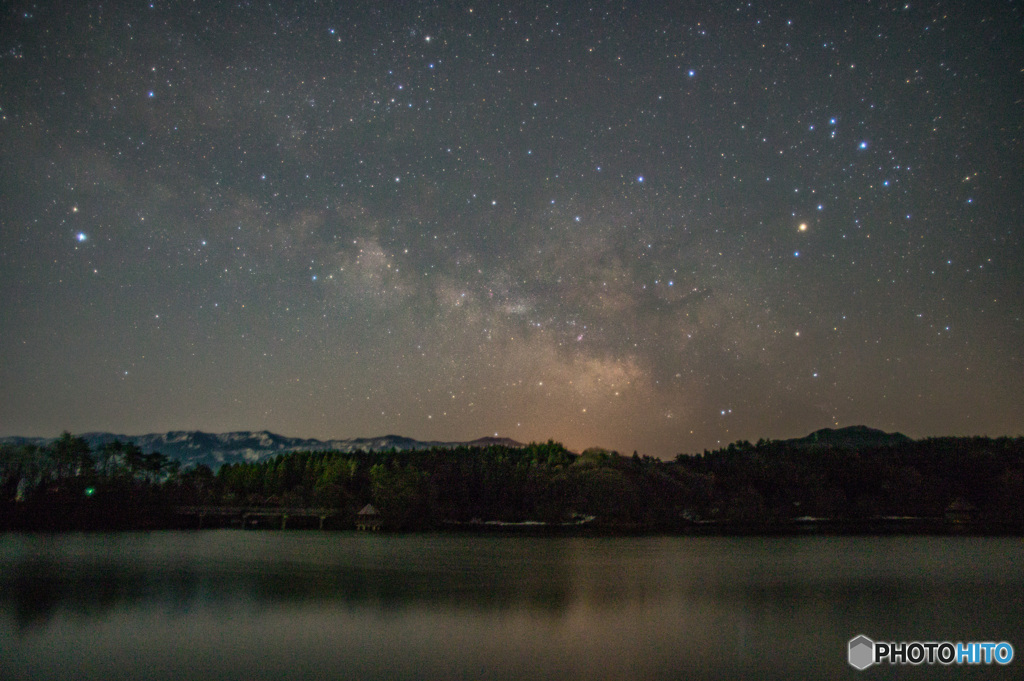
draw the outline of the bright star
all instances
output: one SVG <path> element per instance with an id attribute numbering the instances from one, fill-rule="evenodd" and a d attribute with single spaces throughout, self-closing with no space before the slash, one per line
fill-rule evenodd
<path id="1" fill-rule="evenodd" d="M 87 235 L 83 232 L 79 232 L 76 236 L 77 241 L 82 242 L 86 241 L 87 239 Z"/>

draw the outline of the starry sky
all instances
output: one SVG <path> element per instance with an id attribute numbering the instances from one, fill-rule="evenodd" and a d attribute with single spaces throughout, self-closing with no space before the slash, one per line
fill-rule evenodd
<path id="1" fill-rule="evenodd" d="M 422 439 L 463 440 L 492 435 L 669 457 L 742 439 L 798 437 L 818 428 L 863 424 L 916 436 L 1024 434 L 1024 2 L 926 2 L 170 2 L 130 2 L 18 2 L 4 5 L 0 38 L 0 435 L 57 435 L 60 431 L 269 430 L 292 436 L 341 438 L 396 433 Z"/>

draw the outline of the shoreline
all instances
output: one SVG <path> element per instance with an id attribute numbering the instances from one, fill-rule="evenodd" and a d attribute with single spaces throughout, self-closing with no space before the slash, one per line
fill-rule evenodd
<path id="1" fill-rule="evenodd" d="M 613 523 L 590 516 L 584 519 L 558 523 L 539 521 L 506 522 L 500 521 L 450 521 L 397 531 L 385 529 L 367 534 L 411 534 L 434 533 L 498 536 L 590 536 L 598 537 L 633 536 L 947 536 L 1024 536 L 1024 526 L 1000 521 L 974 520 L 970 521 L 915 517 L 887 517 L 856 519 L 805 518 L 764 522 L 712 521 L 708 520 L 641 523 Z M 224 529 L 276 531 L 356 532 L 355 520 L 340 509 L 315 509 L 308 513 L 295 513 L 296 509 L 265 508 L 251 509 L 225 507 L 220 514 L 212 513 L 200 519 L 168 506 L 156 504 L 38 503 L 0 503 L 0 533 L 126 532 Z"/>

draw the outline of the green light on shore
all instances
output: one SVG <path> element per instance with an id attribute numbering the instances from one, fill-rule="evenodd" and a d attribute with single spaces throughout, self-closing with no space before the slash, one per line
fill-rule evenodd
<path id="1" fill-rule="evenodd" d="M 93 487 L 89 487 L 85 489 L 85 495 L 88 497 L 92 496 L 95 492 L 95 488 Z"/>

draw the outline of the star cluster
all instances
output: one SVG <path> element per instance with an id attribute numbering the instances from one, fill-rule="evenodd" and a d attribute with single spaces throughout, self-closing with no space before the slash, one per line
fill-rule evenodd
<path id="1" fill-rule="evenodd" d="M 1020 433 L 1024 424 L 1024 253 L 1022 231 L 1024 11 L 1020 3 L 478 3 L 153 3 L 13 3 L 3 14 L 0 92 L 0 379 L 3 434 L 52 434 L 60 430 L 268 429 L 302 436 L 351 437 L 395 432 L 423 439 L 458 440 L 493 434 L 667 456 L 744 438 L 800 436 L 816 428 L 861 423 L 915 435 Z"/>

